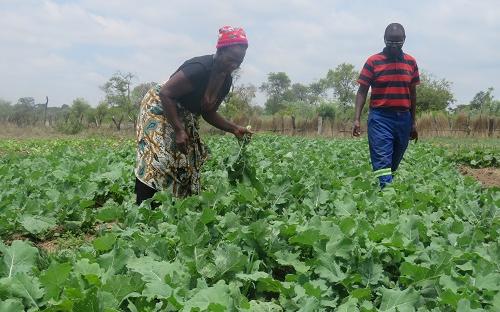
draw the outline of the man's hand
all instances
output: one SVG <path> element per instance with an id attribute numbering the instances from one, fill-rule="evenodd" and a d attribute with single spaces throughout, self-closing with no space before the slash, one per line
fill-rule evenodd
<path id="1" fill-rule="evenodd" d="M 188 148 L 187 147 L 189 143 L 189 138 L 185 130 L 180 130 L 175 133 L 175 141 L 176 145 L 180 152 L 184 153 L 182 154 L 187 154 L 187 153 Z"/>
<path id="2" fill-rule="evenodd" d="M 361 133 L 360 122 L 359 120 L 355 120 L 353 126 L 353 130 L 352 135 L 356 137 L 360 136 Z"/>
<path id="3" fill-rule="evenodd" d="M 235 126 L 237 127 L 233 130 L 233 134 L 239 139 L 242 139 L 245 135 L 246 134 L 250 136 L 254 133 L 248 128 L 243 127 L 239 126 Z"/>
<path id="4" fill-rule="evenodd" d="M 410 140 L 415 140 L 415 143 L 418 142 L 418 133 L 415 125 L 412 125 L 411 131 L 410 134 Z"/>

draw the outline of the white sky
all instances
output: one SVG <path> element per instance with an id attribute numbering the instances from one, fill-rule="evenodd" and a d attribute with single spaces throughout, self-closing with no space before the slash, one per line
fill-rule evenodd
<path id="1" fill-rule="evenodd" d="M 399 22 L 405 26 L 407 38 L 404 50 L 416 58 L 420 69 L 451 81 L 457 104 L 468 103 L 477 92 L 491 87 L 495 87 L 495 95 L 500 95 L 500 0 L 475 0 L 368 1 L 260 0 L 246 1 L 142 0 L 0 0 L 0 97 L 14 103 L 21 97 L 31 96 L 40 104 L 48 94 L 51 106 L 70 104 L 76 97 L 85 97 L 94 107 L 105 96 L 99 87 L 116 71 L 130 71 L 137 76 L 135 83 L 150 81 L 164 81 L 185 59 L 214 52 L 218 27 L 225 25 L 243 26 L 246 30 L 250 45 L 244 62 L 241 82 L 260 85 L 270 72 L 285 71 L 294 82 L 309 83 L 325 76 L 327 71 L 343 62 L 353 63 L 359 70 L 367 57 L 383 49 L 383 31 L 390 22 Z M 265 97 L 259 95 L 256 102 L 261 105 Z"/>

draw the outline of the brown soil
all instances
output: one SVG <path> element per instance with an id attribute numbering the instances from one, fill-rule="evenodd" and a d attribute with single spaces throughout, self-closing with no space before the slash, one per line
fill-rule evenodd
<path id="1" fill-rule="evenodd" d="M 52 236 L 44 240 L 37 240 L 31 237 L 21 234 L 16 233 L 4 241 L 5 245 L 9 245 L 15 240 L 20 240 L 31 241 L 36 247 L 45 251 L 48 253 L 54 253 L 60 249 L 61 238 L 59 237 Z M 83 242 L 89 242 L 93 241 L 96 237 L 96 232 L 100 230 L 110 230 L 113 226 L 117 224 L 116 222 L 110 222 L 106 223 L 100 223 L 95 225 L 93 229 L 89 232 L 83 234 Z M 65 231 L 61 226 L 55 227 L 54 233 L 61 233 Z"/>
<path id="2" fill-rule="evenodd" d="M 57 251 L 59 249 L 56 240 L 50 240 L 46 241 L 43 241 L 36 244 L 36 247 L 45 251 L 48 253 L 53 253 Z"/>
<path id="3" fill-rule="evenodd" d="M 459 167 L 460 172 L 464 175 L 470 176 L 474 178 L 480 182 L 483 186 L 488 187 L 500 187 L 500 168 L 481 168 L 477 169 L 464 166 Z"/>

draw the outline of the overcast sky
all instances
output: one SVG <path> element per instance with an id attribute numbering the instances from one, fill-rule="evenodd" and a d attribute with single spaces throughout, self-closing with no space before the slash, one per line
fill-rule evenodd
<path id="1" fill-rule="evenodd" d="M 99 87 L 116 71 L 133 72 L 137 77 L 134 83 L 150 81 L 164 81 L 185 59 L 214 52 L 218 28 L 224 25 L 242 26 L 246 30 L 250 45 L 243 65 L 241 82 L 259 85 L 265 80 L 269 72 L 285 71 L 293 82 L 309 83 L 325 76 L 327 71 L 343 62 L 353 63 L 360 70 L 367 57 L 383 49 L 383 31 L 390 22 L 399 22 L 405 26 L 407 37 L 404 51 L 416 57 L 420 70 L 451 81 L 457 104 L 468 103 L 478 91 L 494 86 L 496 98 L 500 97 L 500 0 L 470 0 L 371 1 L 257 0 L 249 1 L 183 0 L 0 0 L 0 97 L 15 103 L 19 97 L 31 96 L 40 104 L 48 94 L 51 106 L 70 104 L 76 97 L 85 97 L 94 107 L 104 96 Z M 256 102 L 262 103 L 263 97 L 259 96 Z"/>

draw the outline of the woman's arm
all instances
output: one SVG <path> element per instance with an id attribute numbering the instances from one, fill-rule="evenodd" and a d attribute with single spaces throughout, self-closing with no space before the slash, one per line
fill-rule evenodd
<path id="1" fill-rule="evenodd" d="M 172 126 L 174 128 L 176 144 L 180 151 L 184 153 L 187 151 L 188 137 L 183 124 L 177 115 L 176 99 L 192 91 L 193 87 L 191 83 L 182 71 L 179 71 L 173 75 L 162 87 L 159 94 L 162 104 L 165 113 L 168 121 Z"/>

